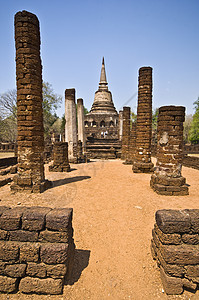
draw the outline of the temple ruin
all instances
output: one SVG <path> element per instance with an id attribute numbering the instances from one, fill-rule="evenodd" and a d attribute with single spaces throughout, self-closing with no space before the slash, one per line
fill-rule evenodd
<path id="1" fill-rule="evenodd" d="M 155 169 L 154 173 L 151 177 L 151 186 L 158 194 L 167 195 L 188 195 L 188 186 L 185 184 L 186 180 L 181 174 L 183 155 L 183 124 L 185 116 L 185 107 L 179 106 L 164 106 L 159 108 L 158 121 L 158 131 L 157 135 L 158 140 L 157 147 L 157 160 Z"/>
<path id="2" fill-rule="evenodd" d="M 40 54 L 40 38 L 39 21 L 35 15 L 26 11 L 16 13 L 15 18 L 15 36 L 16 58 L 17 99 L 17 116 L 18 136 L 17 140 L 18 144 L 18 174 L 13 178 L 14 182 L 11 186 L 11 190 L 15 192 L 23 191 L 36 192 L 42 192 L 50 185 L 49 181 L 45 180 L 43 159 L 44 143 L 43 115 L 42 104 L 42 68 Z"/>
<path id="3" fill-rule="evenodd" d="M 99 87 L 95 94 L 94 102 L 89 113 L 85 115 L 85 135 L 87 140 L 86 145 L 87 153 L 90 158 L 116 158 L 118 150 L 120 149 L 118 124 L 119 118 L 118 114 L 114 106 L 111 93 L 108 89 L 108 83 L 106 77 L 104 58 L 103 58 L 100 78 Z"/>
<path id="4" fill-rule="evenodd" d="M 151 161 L 151 148 L 152 126 L 152 67 L 143 67 L 139 69 L 138 97 L 137 117 L 136 132 L 136 149 L 135 160 L 133 166 L 133 173 L 148 173 L 153 172 L 153 164 Z"/>

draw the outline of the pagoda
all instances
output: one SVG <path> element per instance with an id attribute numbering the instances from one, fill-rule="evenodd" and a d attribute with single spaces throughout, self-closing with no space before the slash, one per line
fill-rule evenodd
<path id="1" fill-rule="evenodd" d="M 99 85 L 98 89 L 95 93 L 94 101 L 92 105 L 91 109 L 89 113 L 85 115 L 85 135 L 87 140 L 86 145 L 87 150 L 92 158 L 116 158 L 116 151 L 120 148 L 118 134 L 119 127 L 118 125 L 119 117 L 118 113 L 115 108 L 112 98 L 112 94 L 108 89 L 108 85 L 105 68 L 104 58 L 103 56 Z"/>

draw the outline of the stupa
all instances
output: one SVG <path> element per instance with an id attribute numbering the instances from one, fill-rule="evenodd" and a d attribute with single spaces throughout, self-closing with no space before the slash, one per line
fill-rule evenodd
<path id="1" fill-rule="evenodd" d="M 109 91 L 105 68 L 104 58 L 103 56 L 99 85 L 98 89 L 95 93 L 94 101 L 92 105 L 91 109 L 89 113 L 85 115 L 85 135 L 87 139 L 86 147 L 88 152 L 91 154 L 92 151 L 94 157 L 98 158 L 102 158 L 107 155 L 110 156 L 107 158 L 115 158 L 117 150 L 119 147 L 120 149 L 118 132 L 119 128 L 118 126 L 119 116 L 112 99 L 112 93 Z M 99 151 L 95 150 L 99 148 Z M 108 155 L 108 149 L 110 150 Z M 100 149 L 102 150 L 100 153 Z"/>

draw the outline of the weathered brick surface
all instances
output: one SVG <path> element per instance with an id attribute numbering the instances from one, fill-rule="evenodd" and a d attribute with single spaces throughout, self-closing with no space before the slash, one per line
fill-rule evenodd
<path id="1" fill-rule="evenodd" d="M 143 67 L 139 69 L 138 97 L 137 117 L 136 132 L 136 149 L 135 158 L 133 166 L 133 172 L 138 173 L 148 173 L 153 172 L 153 164 L 151 161 L 151 150 L 152 128 L 152 67 Z"/>
<path id="2" fill-rule="evenodd" d="M 45 181 L 44 172 L 43 156 L 44 144 L 43 113 L 42 108 L 42 68 L 40 54 L 40 40 L 39 21 L 35 15 L 26 11 L 16 13 L 15 18 L 15 36 L 16 58 L 17 99 L 17 103 L 18 145 L 18 173 L 15 177 L 14 183 L 10 186 L 13 192 L 19 192 L 23 191 L 30 192 L 43 192 L 49 183 Z"/>
<path id="3" fill-rule="evenodd" d="M 0 276 L 0 292 L 7 293 L 12 293 L 16 291 L 17 289 L 18 284 L 18 280 L 17 278 L 13 278 L 5 276 Z"/>
<path id="4" fill-rule="evenodd" d="M 181 172 L 183 156 L 183 125 L 185 114 L 185 108 L 180 106 L 165 106 L 159 108 L 158 120 L 157 135 L 157 160 L 156 165 L 154 169 L 154 173 L 151 177 L 151 181 L 150 184 L 154 191 L 159 194 L 166 195 L 188 195 L 188 187 L 185 183 L 187 182 L 183 176 L 182 178 Z"/>
<path id="5" fill-rule="evenodd" d="M 22 229 L 32 231 L 36 231 L 41 230 L 43 229 L 45 225 L 45 221 L 46 215 L 52 209 L 45 207 L 31 207 L 31 210 L 28 210 L 23 213 L 22 222 Z"/>
<path id="6" fill-rule="evenodd" d="M 179 294 L 183 292 L 183 288 L 195 291 L 199 282 L 199 236 L 196 232 L 198 228 L 199 210 L 195 209 L 187 209 L 185 210 L 161 210 L 156 212 L 156 222 L 152 233 L 151 250 L 153 258 L 157 260 L 157 263 L 161 270 L 161 278 L 166 294 Z"/>
<path id="7" fill-rule="evenodd" d="M 43 279 L 28 277 L 21 279 L 19 286 L 19 291 L 29 294 L 31 293 L 42 294 L 50 294 L 54 295 L 61 294 L 63 289 L 63 280 L 61 279 L 55 279 L 49 278 Z"/>
<path id="8" fill-rule="evenodd" d="M 17 243 L 13 242 L 1 241 L 0 244 L 0 260 L 7 261 L 17 261 L 19 257 L 19 245 Z"/>
<path id="9" fill-rule="evenodd" d="M 63 264 L 67 262 L 68 256 L 68 246 L 67 244 L 57 243 L 46 243 L 43 245 L 41 245 L 40 256 L 42 262 L 49 264 Z"/>
<path id="10" fill-rule="evenodd" d="M 36 243 L 24 243 L 20 245 L 20 262 L 24 263 L 31 262 L 38 262 L 39 260 L 39 258 L 40 244 Z"/>
<path id="11" fill-rule="evenodd" d="M 66 142 L 55 142 L 53 146 L 53 165 L 50 165 L 49 167 L 49 171 L 60 172 L 68 172 L 70 171 L 70 167 L 68 157 L 68 143 Z"/>
<path id="12" fill-rule="evenodd" d="M 23 213 L 26 209 L 26 207 L 17 207 L 13 209 L 8 209 L 3 212 L 0 218 L 0 228 L 4 230 L 17 230 L 20 228 L 21 224 L 21 220 Z"/>
<path id="13" fill-rule="evenodd" d="M 65 279 L 70 279 L 73 267 L 75 248 L 73 237 L 72 218 L 73 209 L 69 208 L 52 209 L 47 207 L 18 207 L 10 209 L 9 207 L 0 207 L 0 222 L 2 229 L 0 229 L 0 292 L 4 292 L 11 293 L 17 291 L 20 282 L 19 290 L 25 293 L 29 293 L 60 294 L 63 289 L 63 283 Z M 51 285 L 48 289 L 48 285 Z"/>
<path id="14" fill-rule="evenodd" d="M 70 228 L 69 229 L 71 223 L 73 210 L 70 208 L 57 208 L 59 209 L 55 209 L 49 212 L 46 217 L 46 228 L 50 230 L 60 231 L 64 231 L 67 232 Z"/>

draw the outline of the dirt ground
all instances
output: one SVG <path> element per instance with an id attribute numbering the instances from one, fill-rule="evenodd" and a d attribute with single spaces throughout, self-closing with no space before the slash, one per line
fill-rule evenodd
<path id="1" fill-rule="evenodd" d="M 56 207 L 72 207 L 74 211 L 73 223 L 76 252 L 74 272 L 71 284 L 64 287 L 64 293 L 60 296 L 46 296 L 24 295 L 18 293 L 14 295 L 0 295 L 0 299 L 47 299 L 58 300 L 62 299 L 81 300 L 101 300 L 112 299 L 116 300 L 131 299 L 135 300 L 178 299 L 199 299 L 199 290 L 194 294 L 186 291 L 181 296 L 167 296 L 162 289 L 159 271 L 151 257 L 150 248 L 151 233 L 154 223 L 154 214 L 158 209 L 169 208 L 176 209 L 199 208 L 199 171 L 183 167 L 182 172 L 190 186 L 190 196 L 159 196 L 149 186 L 150 174 L 133 174 L 131 165 L 125 165 L 119 160 L 113 161 L 97 161 L 86 164 L 72 165 L 73 170 L 69 173 L 49 173 L 46 167 L 46 178 L 53 181 L 54 187 L 39 195 L 31 194 L 22 194 L 12 195 L 8 185 L 0 188 L 0 205 L 16 206 L 17 205 L 30 206 L 34 205 Z"/>

